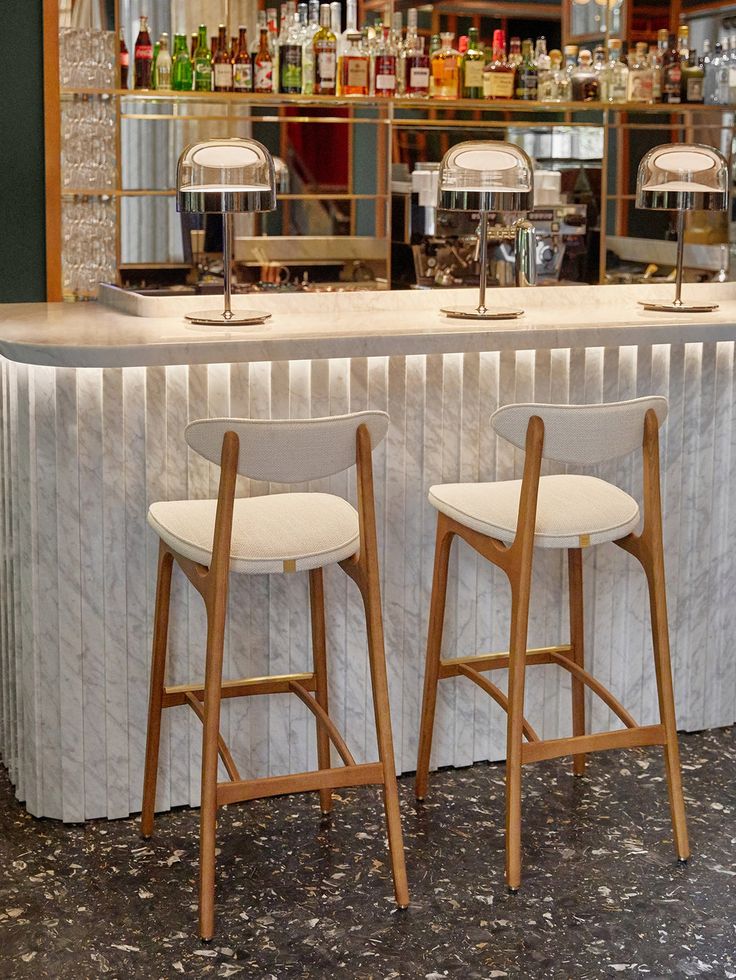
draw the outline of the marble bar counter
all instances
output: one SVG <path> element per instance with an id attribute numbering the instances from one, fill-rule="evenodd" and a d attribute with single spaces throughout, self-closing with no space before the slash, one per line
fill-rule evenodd
<path id="1" fill-rule="evenodd" d="M 238 305 L 272 312 L 266 325 L 225 330 L 189 325 L 182 314 L 214 304 L 212 297 L 132 300 L 118 290 L 105 290 L 105 303 L 0 306 L 0 755 L 30 813 L 71 821 L 126 815 L 140 808 L 157 541 L 146 525 L 147 507 L 154 500 L 215 496 L 219 470 L 186 449 L 183 433 L 188 420 L 208 416 L 307 417 L 380 407 L 392 416 L 388 439 L 374 454 L 388 666 L 398 770 L 409 773 L 415 766 L 435 518 L 426 493 L 432 483 L 519 477 L 522 454 L 493 437 L 487 420 L 496 406 L 513 401 L 596 402 L 661 392 L 670 399 L 670 414 L 661 435 L 669 605 L 679 726 L 690 731 L 736 722 L 736 659 L 733 655 L 736 515 L 730 487 L 736 483 L 734 363 L 736 284 L 686 285 L 685 300 L 721 304 L 713 314 L 645 313 L 639 299 L 671 300 L 672 285 L 491 290 L 490 301 L 527 310 L 518 320 L 479 323 L 447 319 L 439 306 L 474 301 L 472 291 L 364 292 L 238 297 Z M 654 722 L 657 713 L 643 573 L 625 553 L 607 544 L 584 554 L 588 663 L 643 724 Z M 310 655 L 306 576 L 232 577 L 225 672 L 231 678 L 307 669 Z M 244 776 L 274 775 L 316 765 L 314 721 L 299 700 L 288 695 L 223 703 L 223 733 Z M 358 762 L 376 757 L 358 590 L 337 569 L 326 576 L 330 686 L 334 716 Z M 503 577 L 461 545 L 454 551 L 444 651 L 449 656 L 508 648 L 509 592 Z M 461 766 L 504 757 L 505 718 L 498 707 L 463 677 L 441 684 L 433 764 Z M 200 725 L 193 713 L 183 706 L 165 712 L 158 807 L 198 803 Z M 565 641 L 568 628 L 564 555 L 540 551 L 536 557 L 529 646 Z M 205 637 L 203 609 L 181 575 L 174 575 L 169 683 L 201 678 Z M 543 738 L 570 734 L 569 674 L 538 666 L 528 673 L 527 716 Z M 598 467 L 598 474 L 640 496 L 640 462 L 633 456 Z M 353 472 L 311 485 L 354 498 Z M 617 724 L 600 702 L 590 702 L 589 722 L 593 730 Z M 270 488 L 242 479 L 238 493 L 258 494 Z"/>

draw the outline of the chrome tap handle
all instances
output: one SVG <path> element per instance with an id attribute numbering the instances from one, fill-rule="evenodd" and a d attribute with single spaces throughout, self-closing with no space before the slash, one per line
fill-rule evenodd
<path id="1" fill-rule="evenodd" d="M 536 233 L 533 224 L 527 220 L 519 220 L 515 226 L 515 280 L 516 286 L 526 286 L 535 285 L 537 280 L 536 253 Z"/>

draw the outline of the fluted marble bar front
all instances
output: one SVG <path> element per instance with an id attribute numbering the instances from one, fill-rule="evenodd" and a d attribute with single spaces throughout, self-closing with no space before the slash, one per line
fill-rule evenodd
<path id="1" fill-rule="evenodd" d="M 218 470 L 187 450 L 182 433 L 188 420 L 206 416 L 305 417 L 376 407 L 390 412 L 390 436 L 375 454 L 387 651 L 398 770 L 414 770 L 434 536 L 434 513 L 426 501 L 427 487 L 438 481 L 506 479 L 520 474 L 521 454 L 492 436 L 487 418 L 498 405 L 514 400 L 593 402 L 661 392 L 670 398 L 670 414 L 663 432 L 663 481 L 669 602 L 679 726 L 688 731 L 736 722 L 736 658 L 733 654 L 736 512 L 730 501 L 736 466 L 733 386 L 736 312 L 733 287 L 723 286 L 723 309 L 712 325 L 670 320 L 669 339 L 654 342 L 640 323 L 640 343 L 608 344 L 602 327 L 598 344 L 513 349 L 505 328 L 500 344 L 491 332 L 469 349 L 423 353 L 329 356 L 330 316 L 326 315 L 318 358 L 182 364 L 160 348 L 143 361 L 110 342 L 112 366 L 84 367 L 54 338 L 46 363 L 24 364 L 19 317 L 0 323 L 2 398 L 2 561 L 0 565 L 0 750 L 20 797 L 32 813 L 71 821 L 126 815 L 140 806 L 157 541 L 146 525 L 146 509 L 153 500 L 215 495 Z M 645 724 L 657 719 L 644 578 L 634 560 L 608 544 L 585 553 L 588 658 L 593 670 Z M 225 671 L 231 677 L 308 669 L 310 652 L 306 577 L 296 575 L 232 579 Z M 243 776 L 272 775 L 316 765 L 314 723 L 299 699 L 283 696 L 225 702 L 222 727 Z M 358 762 L 376 754 L 358 593 L 342 573 L 329 568 L 326 578 L 331 698 L 334 714 Z M 506 648 L 510 598 L 503 577 L 461 545 L 455 553 L 445 637 L 447 655 Z M 442 682 L 433 763 L 459 766 L 504 756 L 505 719 L 499 709 L 466 679 Z M 166 711 L 158 807 L 198 803 L 200 725 L 185 707 Z M 171 628 L 170 683 L 201 678 L 205 633 L 200 599 L 175 575 Z M 567 635 L 564 556 L 537 553 L 529 645 L 554 643 Z M 569 677 L 551 666 L 529 671 L 528 716 L 543 737 L 570 734 Z M 598 468 L 599 474 L 640 495 L 639 461 L 629 458 Z M 538 290 L 546 302 L 567 310 L 588 291 Z M 33 350 L 41 350 L 42 320 L 74 316 L 74 308 L 38 310 Z M 354 497 L 352 474 L 312 485 Z M 617 724 L 595 700 L 588 718 L 593 729 Z M 270 488 L 242 480 L 238 492 L 254 495 Z"/>

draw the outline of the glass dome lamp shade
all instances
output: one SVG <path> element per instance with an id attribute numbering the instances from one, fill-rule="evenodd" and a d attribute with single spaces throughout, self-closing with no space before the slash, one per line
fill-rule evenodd
<path id="1" fill-rule="evenodd" d="M 684 252 L 684 216 L 687 211 L 724 211 L 728 209 L 729 189 L 729 168 L 726 158 L 718 151 L 710 146 L 694 144 L 666 144 L 657 146 L 647 152 L 640 162 L 637 173 L 636 206 L 641 209 L 654 210 L 673 210 L 677 212 L 676 296 L 672 304 L 641 303 L 645 309 L 668 312 L 709 312 L 717 308 L 717 304 L 687 305 L 681 300 Z"/>
<path id="2" fill-rule="evenodd" d="M 521 316 L 523 309 L 489 310 L 485 305 L 488 238 L 488 212 L 523 213 L 533 208 L 533 164 L 527 154 L 514 144 L 497 141 L 471 141 L 458 144 L 446 153 L 439 167 L 437 199 L 437 209 L 479 213 L 479 302 L 476 308 L 442 308 L 442 312 L 450 317 L 468 319 L 506 319 Z M 535 231 L 528 221 L 518 221 L 515 225 L 515 258 L 518 284 L 520 280 L 520 270 L 524 270 L 521 280 L 531 285 L 535 280 Z"/>
<path id="3" fill-rule="evenodd" d="M 211 140 L 190 145 L 181 153 L 177 168 L 177 211 L 186 213 L 207 214 L 223 214 L 223 253 L 224 307 L 222 311 L 208 311 L 188 315 L 187 319 L 198 324 L 230 326 L 264 322 L 271 314 L 254 311 L 232 311 L 233 214 L 270 212 L 276 208 L 276 179 L 274 162 L 268 150 L 256 140 L 243 138 L 225 138 Z"/>

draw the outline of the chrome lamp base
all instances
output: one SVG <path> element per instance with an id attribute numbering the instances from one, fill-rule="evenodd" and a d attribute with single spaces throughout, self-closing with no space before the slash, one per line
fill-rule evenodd
<path id="1" fill-rule="evenodd" d="M 222 327 L 239 326 L 262 323 L 271 317 L 271 313 L 249 310 L 233 312 L 226 310 L 213 311 L 209 310 L 185 315 L 186 319 L 195 324 L 217 326 Z"/>
<path id="2" fill-rule="evenodd" d="M 442 308 L 441 312 L 447 316 L 453 318 L 479 320 L 491 320 L 514 319 L 522 315 L 524 311 L 517 309 L 489 309 L 483 306 L 476 308 L 470 307 Z"/>
<path id="3" fill-rule="evenodd" d="M 651 311 L 677 313 L 692 313 L 711 312 L 718 309 L 719 304 L 701 304 L 691 305 L 680 302 L 664 303 L 651 303 L 640 301 L 638 303 L 646 310 Z"/>

